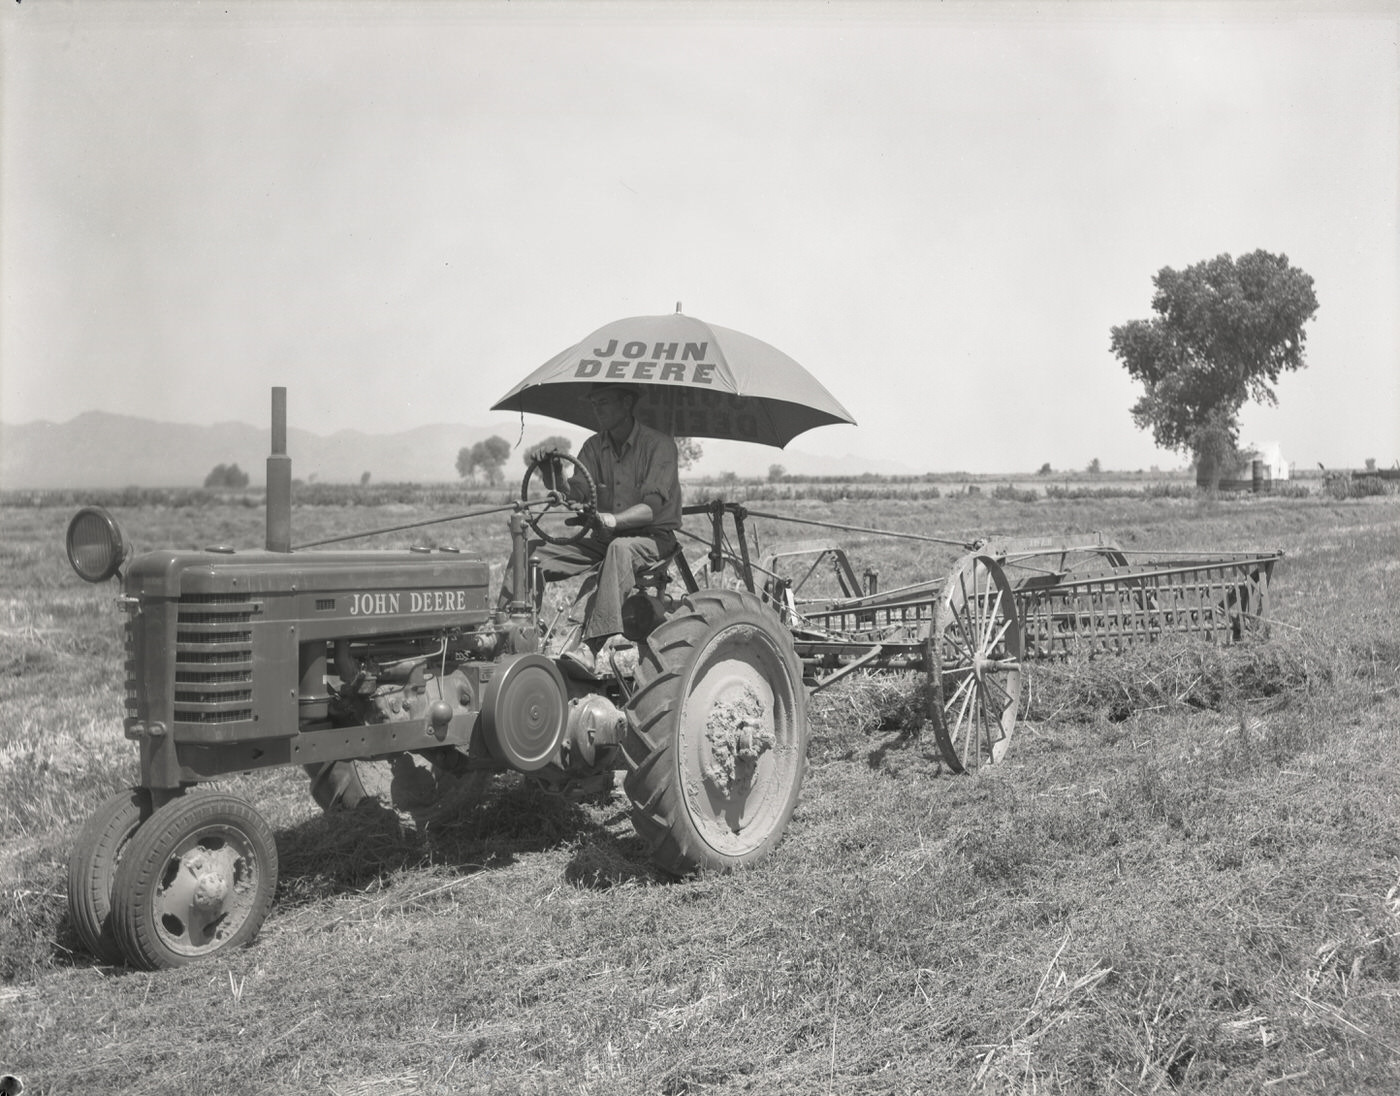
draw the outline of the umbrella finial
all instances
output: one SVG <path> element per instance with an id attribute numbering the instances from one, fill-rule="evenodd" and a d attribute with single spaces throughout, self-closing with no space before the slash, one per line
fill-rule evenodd
<path id="1" fill-rule="evenodd" d="M 677 301 L 675 310 L 678 315 L 682 312 L 682 305 L 680 301 Z"/>

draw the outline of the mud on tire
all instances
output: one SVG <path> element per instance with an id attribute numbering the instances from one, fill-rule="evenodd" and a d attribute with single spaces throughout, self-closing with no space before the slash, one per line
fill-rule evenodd
<path id="1" fill-rule="evenodd" d="M 641 646 L 636 689 L 627 706 L 628 730 L 623 750 L 628 769 L 624 787 L 633 804 L 632 821 L 658 867 L 676 876 L 702 869 L 726 871 L 761 858 L 778 843 L 795 808 L 806 767 L 807 699 L 791 636 L 755 596 L 744 591 L 709 590 L 690 594 Z"/>

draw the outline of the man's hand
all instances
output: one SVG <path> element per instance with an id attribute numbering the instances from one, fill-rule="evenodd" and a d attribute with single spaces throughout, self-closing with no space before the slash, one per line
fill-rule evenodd
<path id="1" fill-rule="evenodd" d="M 617 534 L 617 517 L 611 513 L 603 513 L 590 509 L 584 509 L 565 519 L 564 524 L 571 526 L 582 526 L 587 525 L 593 527 L 599 539 L 608 540 Z"/>

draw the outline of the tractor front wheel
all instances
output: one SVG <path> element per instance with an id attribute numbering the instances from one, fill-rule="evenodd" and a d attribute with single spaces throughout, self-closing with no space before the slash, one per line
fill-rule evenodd
<path id="1" fill-rule="evenodd" d="M 251 941 L 268 913 L 276 886 L 278 866 L 275 843 L 269 825 L 249 803 L 231 794 L 196 792 L 171 801 L 152 814 L 128 844 L 115 877 L 111 899 L 114 936 L 130 964 L 148 970 L 172 968 Z"/>
<path id="2" fill-rule="evenodd" d="M 135 832 L 154 811 L 150 794 L 145 788 L 131 788 L 107 799 L 89 819 L 80 833 L 69 861 L 68 886 L 68 906 L 70 921 L 79 938 L 91 954 L 106 964 L 119 964 L 123 957 L 111 925 L 111 897 L 117 866 Z"/>
<path id="3" fill-rule="evenodd" d="M 742 591 L 710 590 L 689 595 L 643 644 L 636 678 L 638 687 L 627 705 L 628 729 L 623 751 L 629 771 L 623 785 L 633 804 L 632 821 L 658 867 L 679 877 L 701 869 L 728 871 L 763 857 L 778 843 L 796 806 L 806 766 L 807 700 L 792 637 L 754 595 Z"/>

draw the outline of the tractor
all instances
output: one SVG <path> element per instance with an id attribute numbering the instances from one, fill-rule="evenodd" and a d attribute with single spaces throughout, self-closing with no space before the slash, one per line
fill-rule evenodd
<path id="1" fill-rule="evenodd" d="M 303 766 L 316 799 L 329 809 L 408 789 L 431 799 L 435 784 L 473 773 L 519 772 L 558 792 L 622 772 L 634 824 L 656 866 L 673 875 L 732 868 L 764 857 L 780 839 L 797 803 L 806 763 L 807 698 L 792 635 L 750 590 L 700 588 L 679 554 L 643 575 L 624 615 L 636 656 L 625 669 L 581 679 L 543 651 L 540 605 L 532 599 L 493 609 L 489 563 L 451 549 L 291 550 L 291 462 L 286 453 L 285 389 L 274 389 L 266 541 L 262 549 L 155 550 L 133 555 L 125 534 L 106 510 L 85 506 L 69 522 L 65 546 L 75 572 L 90 583 L 120 578 L 126 638 L 125 735 L 140 751 L 140 783 L 103 803 L 82 829 L 69 864 L 69 917 L 82 942 L 100 959 L 152 970 L 178 966 L 251 941 L 266 920 L 276 887 L 279 860 L 271 828 L 251 802 L 201 784 L 270 766 Z M 532 534 L 555 540 L 558 517 L 587 517 L 590 506 L 553 491 L 571 457 L 549 452 L 531 461 L 509 520 L 515 591 L 538 590 L 529 555 Z M 679 568 L 687 588 L 672 594 L 671 570 Z"/>

